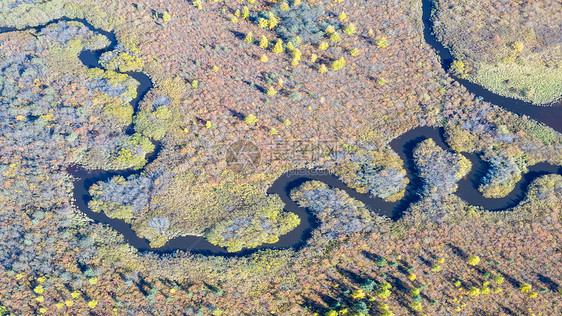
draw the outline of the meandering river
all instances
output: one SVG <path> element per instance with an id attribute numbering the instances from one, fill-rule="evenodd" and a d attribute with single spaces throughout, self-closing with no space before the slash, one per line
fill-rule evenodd
<path id="1" fill-rule="evenodd" d="M 141 251 L 150 251 L 158 253 L 169 253 L 180 250 L 206 254 L 233 256 L 245 255 L 260 249 L 273 248 L 300 247 L 304 245 L 312 229 L 317 225 L 316 220 L 306 209 L 298 206 L 289 196 L 290 190 L 297 187 L 305 181 L 314 180 L 322 181 L 332 187 L 344 190 L 352 197 L 362 202 L 373 212 L 395 219 L 400 218 L 409 205 L 419 200 L 422 183 L 413 160 L 412 150 L 417 144 L 427 138 L 431 138 L 443 149 L 450 150 L 443 140 L 442 130 L 428 127 L 418 127 L 393 140 L 389 145 L 404 160 L 409 180 L 405 197 L 398 202 L 390 203 L 366 194 L 361 194 L 350 188 L 335 176 L 328 174 L 323 170 L 300 169 L 290 171 L 280 176 L 269 188 L 268 193 L 279 195 L 285 204 L 285 211 L 296 213 L 301 219 L 301 224 L 294 230 L 280 237 L 278 242 L 230 254 L 223 248 L 210 244 L 205 238 L 192 236 L 178 237 L 168 241 L 162 248 L 151 248 L 146 240 L 138 237 L 129 224 L 121 220 L 109 218 L 103 213 L 95 213 L 89 209 L 88 202 L 91 198 L 88 192 L 90 186 L 98 181 L 105 181 L 117 175 L 126 177 L 140 173 L 144 170 L 127 170 L 117 171 L 95 170 L 91 171 L 75 166 L 69 167 L 67 171 L 75 177 L 74 190 L 75 205 L 91 219 L 110 226 L 121 233 L 130 245 Z M 524 197 L 530 182 L 541 175 L 555 173 L 562 174 L 562 167 L 542 163 L 532 166 L 508 196 L 500 199 L 486 199 L 476 190 L 488 166 L 476 155 L 463 153 L 473 164 L 471 172 L 458 183 L 457 195 L 470 204 L 482 206 L 490 211 L 503 210 L 517 205 Z M 497 95 L 469 81 L 455 78 L 471 92 L 484 100 L 521 115 L 526 115 L 553 128 L 562 133 L 562 106 L 538 107 L 526 102 Z M 435 39 L 431 31 L 431 0 L 422 0 L 423 7 L 424 37 L 428 44 L 432 46 L 441 59 L 442 66 L 446 71 L 453 60 L 449 51 Z M 83 51 L 79 57 L 85 66 L 102 68 L 98 61 L 102 53 L 115 49 L 117 42 L 114 34 L 94 27 L 84 20 L 72 19 L 84 24 L 92 30 L 107 37 L 111 44 L 102 50 L 94 51 Z M 137 96 L 131 103 L 136 113 L 138 107 L 138 103 L 153 86 L 149 77 L 140 71 L 125 73 L 140 82 Z M 72 21 L 69 19 L 59 19 L 42 26 L 26 28 L 22 30 L 40 30 L 47 25 L 61 21 Z M 149 158 L 149 163 L 157 157 L 161 146 L 157 143 L 156 150 Z M 11 28 L 0 28 L 0 33 L 18 30 Z M 135 130 L 132 125 L 126 131 L 130 134 Z"/>

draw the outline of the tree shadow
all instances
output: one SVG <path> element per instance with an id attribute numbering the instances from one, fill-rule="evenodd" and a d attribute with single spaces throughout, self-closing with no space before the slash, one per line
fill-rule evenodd
<path id="1" fill-rule="evenodd" d="M 423 264 L 431 268 L 433 265 L 434 264 L 430 261 L 426 259 L 421 256 L 418 256 L 418 260 L 422 262 L 422 264 Z"/>
<path id="2" fill-rule="evenodd" d="M 238 119 L 239 120 L 243 121 L 245 119 L 245 115 L 243 114 L 242 113 L 230 108 L 228 108 L 228 110 L 232 116 Z"/>
<path id="3" fill-rule="evenodd" d="M 349 279 L 352 283 L 357 284 L 362 284 L 369 278 L 366 278 L 354 272 L 338 267 L 336 267 L 337 271 L 345 277 Z"/>
<path id="4" fill-rule="evenodd" d="M 375 262 L 378 261 L 380 261 L 384 259 L 386 259 L 381 256 L 364 250 L 361 253 L 368 259 Z"/>
<path id="5" fill-rule="evenodd" d="M 246 34 L 236 31 L 232 30 L 229 31 L 238 39 L 243 40 L 244 40 L 246 36 Z"/>
<path id="6" fill-rule="evenodd" d="M 559 284 L 557 283 L 552 279 L 551 278 L 539 273 L 537 273 L 538 280 L 542 283 L 545 284 L 548 289 L 552 291 L 557 291 L 559 288 Z"/>
<path id="7" fill-rule="evenodd" d="M 450 248 L 453 253 L 454 254 L 461 258 L 461 259 L 465 260 L 469 257 L 468 256 L 463 250 L 456 246 L 450 243 L 446 245 L 446 246 Z"/>

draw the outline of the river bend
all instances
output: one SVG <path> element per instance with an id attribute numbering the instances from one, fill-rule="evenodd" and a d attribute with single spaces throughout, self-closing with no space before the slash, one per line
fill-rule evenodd
<path id="1" fill-rule="evenodd" d="M 370 211 L 397 220 L 410 205 L 420 199 L 422 180 L 418 177 L 412 154 L 413 148 L 424 139 L 431 138 L 443 149 L 450 150 L 443 140 L 443 130 L 429 127 L 418 127 L 393 140 L 389 146 L 404 160 L 409 180 L 405 197 L 399 201 L 392 203 L 357 192 L 349 187 L 335 176 L 327 173 L 323 170 L 302 169 L 289 171 L 278 178 L 268 190 L 268 194 L 278 194 L 285 204 L 285 211 L 296 213 L 301 219 L 301 224 L 292 231 L 280 237 L 278 242 L 229 254 L 224 248 L 213 245 L 203 237 L 189 236 L 179 237 L 169 240 L 162 248 L 151 248 L 146 239 L 139 238 L 129 225 L 122 220 L 109 218 L 103 213 L 95 213 L 88 208 L 88 201 L 92 199 L 88 192 L 90 186 L 99 181 L 104 181 L 118 175 L 126 177 L 142 173 L 142 169 L 137 171 L 129 170 L 114 171 L 98 170 L 86 170 L 77 166 L 69 167 L 67 171 L 75 177 L 74 190 L 75 205 L 90 218 L 96 222 L 106 224 L 121 233 L 129 244 L 140 251 L 149 251 L 159 253 L 169 253 L 179 250 L 205 254 L 232 256 L 246 255 L 260 249 L 298 247 L 304 246 L 312 230 L 317 225 L 316 220 L 306 209 L 298 206 L 289 196 L 290 191 L 306 181 L 313 180 L 322 181 L 331 187 L 344 190 L 352 197 L 364 203 Z M 542 163 L 532 166 L 508 196 L 500 199 L 486 199 L 476 190 L 487 169 L 486 165 L 477 155 L 462 153 L 472 162 L 473 166 L 469 174 L 458 183 L 457 195 L 471 205 L 479 205 L 491 211 L 503 210 L 513 207 L 524 199 L 529 184 L 539 176 L 555 173 L 562 174 L 562 167 Z M 526 115 L 549 126 L 559 132 L 562 131 L 562 106 L 538 107 L 523 101 L 497 95 L 480 86 L 463 79 L 454 78 L 469 91 L 484 100 L 521 115 Z M 74 21 L 81 22 L 92 30 L 107 37 L 111 44 L 103 49 L 95 51 L 83 51 L 79 57 L 85 66 L 102 68 L 98 61 L 102 53 L 113 50 L 118 43 L 114 34 L 94 27 L 84 20 L 64 18 L 52 21 L 45 25 L 23 29 L 7 28 L 0 28 L 0 33 L 16 31 L 33 30 L 39 31 L 45 26 L 62 21 Z M 442 67 L 447 71 L 453 59 L 450 53 L 432 34 L 431 19 L 431 0 L 422 0 L 424 31 L 424 39 L 436 52 L 440 58 Z M 153 85 L 149 77 L 141 72 L 126 72 L 139 82 L 137 97 L 131 103 L 136 113 L 140 101 Z M 156 151 L 148 157 L 149 163 L 157 157 L 161 146 L 156 143 Z M 135 129 L 131 126 L 126 131 L 130 134 Z"/>

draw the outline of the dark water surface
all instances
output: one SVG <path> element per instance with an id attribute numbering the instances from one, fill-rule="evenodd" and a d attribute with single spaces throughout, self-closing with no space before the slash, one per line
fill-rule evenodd
<path id="1" fill-rule="evenodd" d="M 509 111 L 522 115 L 526 115 L 549 126 L 562 134 L 562 101 L 560 100 L 550 106 L 536 106 L 531 103 L 516 99 L 499 95 L 492 92 L 479 85 L 466 80 L 455 77 L 454 79 L 467 89 L 470 92 L 479 97 L 483 100 L 499 106 Z M 454 59 L 448 49 L 443 46 L 432 33 L 432 23 L 431 18 L 432 4 L 431 0 L 422 0 L 422 18 L 424 26 L 424 39 L 436 52 L 440 58 L 441 64 L 445 71 L 448 71 Z"/>
<path id="2" fill-rule="evenodd" d="M 125 170 L 117 171 L 95 170 L 91 171 L 75 166 L 69 167 L 67 171 L 75 177 L 74 190 L 75 205 L 90 218 L 97 222 L 107 224 L 121 233 L 129 244 L 140 251 L 149 251 L 159 253 L 169 253 L 179 250 L 212 255 L 238 256 L 269 248 L 298 248 L 304 245 L 311 232 L 319 224 L 307 209 L 298 206 L 289 196 L 290 191 L 306 181 L 313 180 L 321 181 L 332 187 L 346 191 L 350 196 L 364 203 L 370 211 L 397 220 L 411 204 L 421 199 L 420 193 L 423 185 L 415 166 L 412 153 L 417 144 L 427 138 L 432 138 L 441 148 L 449 150 L 443 139 L 443 130 L 427 127 L 418 127 L 393 140 L 389 145 L 404 162 L 410 182 L 407 187 L 405 197 L 397 202 L 391 203 L 356 192 L 336 177 L 323 170 L 307 169 L 292 170 L 282 175 L 272 184 L 267 193 L 279 195 L 285 205 L 285 211 L 296 213 L 301 219 L 300 225 L 290 232 L 280 237 L 278 242 L 234 253 L 228 253 L 225 248 L 212 245 L 203 237 L 190 236 L 173 238 L 160 248 L 151 248 L 147 240 L 138 237 L 129 224 L 121 220 L 108 218 L 105 214 L 92 212 L 87 205 L 91 198 L 88 191 L 91 185 L 99 181 L 105 181 L 117 175 L 126 177 L 140 174 L 143 170 Z M 458 183 L 457 195 L 470 204 L 482 206 L 489 210 L 503 210 L 517 205 L 524 197 L 530 182 L 541 175 L 555 173 L 562 174 L 562 168 L 543 163 L 532 166 L 515 188 L 508 196 L 500 199 L 486 199 L 477 190 L 483 175 L 487 172 L 487 165 L 477 155 L 462 153 L 474 164 L 471 172 Z M 528 116 L 549 126 L 558 131 L 562 131 L 562 107 L 538 107 L 526 102 L 497 95 L 469 81 L 456 78 L 456 80 L 470 91 L 484 100 L 500 106 L 510 111 Z M 84 51 L 78 56 L 85 66 L 102 68 L 98 61 L 102 53 L 115 49 L 117 42 L 114 34 L 94 27 L 84 20 L 76 19 L 59 19 L 42 26 L 25 28 L 38 31 L 47 25 L 61 21 L 79 21 L 94 31 L 104 35 L 109 39 L 111 44 L 106 48 L 96 51 Z M 422 0 L 423 8 L 424 38 L 435 50 L 440 57 L 443 68 L 447 70 L 453 60 L 449 51 L 435 39 L 431 32 L 431 0 Z M 153 85 L 149 77 L 141 72 L 129 72 L 125 73 L 139 81 L 138 95 L 131 103 L 136 113 L 140 101 Z M 156 142 L 156 149 L 148 158 L 149 164 L 157 157 L 162 145 Z M 14 28 L 0 28 L 0 33 L 14 31 Z M 125 130 L 129 135 L 135 131 L 132 125 Z"/>

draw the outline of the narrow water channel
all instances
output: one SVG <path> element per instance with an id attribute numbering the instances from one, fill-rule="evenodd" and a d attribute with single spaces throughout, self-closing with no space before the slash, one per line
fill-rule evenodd
<path id="1" fill-rule="evenodd" d="M 304 245 L 312 230 L 317 225 L 316 220 L 306 209 L 298 206 L 289 196 L 290 191 L 306 181 L 313 180 L 321 181 L 332 187 L 344 190 L 352 197 L 364 203 L 372 212 L 397 220 L 410 205 L 421 198 L 422 181 L 417 175 L 416 167 L 413 161 L 412 152 L 417 144 L 427 138 L 431 138 L 444 149 L 449 149 L 442 137 L 442 130 L 428 127 L 418 127 L 393 140 L 390 146 L 404 162 L 410 182 L 407 187 L 405 197 L 398 202 L 390 203 L 366 194 L 361 194 L 350 188 L 336 177 L 321 170 L 303 169 L 290 171 L 280 176 L 269 188 L 268 193 L 279 195 L 285 204 L 285 211 L 296 213 L 301 219 L 301 224 L 294 230 L 280 237 L 278 242 L 234 253 L 228 253 L 224 248 L 215 246 L 202 237 L 189 236 L 173 238 L 160 248 L 151 248 L 146 240 L 138 237 L 129 224 L 117 219 L 108 218 L 105 214 L 92 212 L 88 207 L 88 202 L 91 198 L 88 191 L 91 185 L 99 181 L 105 181 L 117 175 L 126 177 L 140 174 L 143 170 L 108 171 L 104 170 L 86 170 L 77 166 L 68 167 L 67 171 L 75 177 L 74 190 L 75 205 L 94 221 L 106 224 L 120 232 L 128 243 L 140 251 L 150 251 L 158 253 L 169 253 L 179 250 L 212 255 L 240 256 L 262 249 L 275 248 L 300 247 Z M 470 204 L 482 206 L 490 210 L 501 210 L 515 206 L 524 198 L 529 183 L 537 177 L 546 174 L 555 173 L 562 174 L 561 167 L 542 163 L 532 166 L 515 188 L 507 197 L 500 199 L 486 199 L 478 192 L 477 188 L 488 167 L 477 155 L 463 154 L 472 161 L 473 167 L 467 177 L 459 182 L 457 194 Z M 484 100 L 500 106 L 508 110 L 522 115 L 526 115 L 549 126 L 558 131 L 562 131 L 562 107 L 538 107 L 526 102 L 497 95 L 471 82 L 456 78 L 456 80 L 470 91 Z M 97 51 L 83 51 L 79 57 L 85 66 L 102 68 L 99 62 L 100 55 L 115 48 L 117 41 L 113 33 L 95 28 L 86 21 L 78 19 L 60 19 L 39 27 L 29 27 L 23 30 L 33 29 L 37 31 L 46 26 L 61 21 L 79 21 L 95 32 L 105 35 L 111 43 L 108 47 Z M 431 32 L 431 0 L 422 0 L 423 8 L 424 38 L 435 50 L 441 59 L 442 67 L 447 71 L 452 61 L 452 57 L 448 50 L 435 39 Z M 131 103 L 136 113 L 138 109 L 138 104 L 153 85 L 149 77 L 141 72 L 130 72 L 125 73 L 140 82 L 137 96 Z M 158 143 L 155 151 L 149 158 L 149 163 L 156 158 L 162 145 Z M 0 33 L 17 31 L 13 28 L 0 28 Z M 128 135 L 134 131 L 134 125 L 127 128 Z"/>
<path id="2" fill-rule="evenodd" d="M 525 115 L 537 121 L 541 122 L 562 134 L 562 100 L 549 106 L 536 106 L 531 103 L 516 99 L 499 95 L 492 92 L 477 84 L 471 82 L 467 80 L 455 77 L 454 79 L 463 86 L 470 92 L 485 101 L 501 107 L 507 110 L 521 115 Z M 445 71 L 448 71 L 454 59 L 451 54 L 450 50 L 445 47 L 433 34 L 433 30 L 431 16 L 433 6 L 431 0 L 422 0 L 422 18 L 424 26 L 423 34 L 425 40 L 436 52 L 440 59 L 441 65 Z"/>

